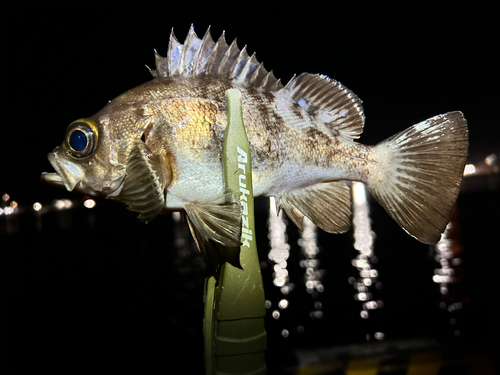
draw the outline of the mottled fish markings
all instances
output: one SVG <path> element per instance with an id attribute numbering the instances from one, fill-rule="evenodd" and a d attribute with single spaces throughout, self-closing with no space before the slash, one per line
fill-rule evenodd
<path id="1" fill-rule="evenodd" d="M 192 234 L 205 259 L 209 273 L 214 273 L 224 261 L 239 265 L 238 254 L 226 249 L 239 248 L 241 237 L 244 244 L 254 235 L 245 231 L 245 179 L 240 179 L 240 192 L 224 191 L 221 159 L 224 135 L 227 125 L 225 91 L 235 87 L 241 92 L 243 117 L 250 145 L 250 155 L 238 154 L 242 161 L 251 157 L 254 196 L 272 196 L 293 222 L 301 229 L 304 216 L 324 230 L 333 233 L 344 233 L 350 226 L 350 193 L 345 181 L 361 181 L 395 221 L 412 236 L 425 243 L 436 243 L 448 222 L 449 213 L 458 194 L 468 147 L 468 132 L 466 122 L 461 112 L 449 112 L 421 122 L 373 146 L 366 146 L 356 142 L 363 130 L 365 117 L 361 101 L 354 93 L 340 83 L 323 75 L 304 73 L 293 77 L 285 86 L 252 55 L 238 48 L 235 40 L 229 46 L 222 35 L 215 43 L 208 31 L 200 40 L 191 27 L 183 45 L 179 43 L 172 32 L 166 58 L 156 54 L 156 69 L 150 71 L 154 79 L 123 93 L 90 118 L 80 119 L 69 125 L 63 144 L 48 155 L 55 172 L 41 175 L 45 181 L 64 188 L 121 201 L 147 223 L 162 211 L 185 210 Z M 75 131 L 88 139 L 87 147 L 75 142 L 70 135 Z"/>

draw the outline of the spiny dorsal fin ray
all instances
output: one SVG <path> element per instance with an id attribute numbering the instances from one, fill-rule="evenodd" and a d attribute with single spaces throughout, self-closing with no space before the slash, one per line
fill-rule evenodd
<path id="1" fill-rule="evenodd" d="M 363 130 L 364 124 L 364 114 L 361 100 L 350 90 L 337 81 L 322 75 L 303 73 L 296 77 L 294 76 L 280 92 L 279 94 L 290 99 L 295 102 L 305 110 L 309 115 L 313 117 L 314 122 L 320 122 L 325 124 L 326 128 L 330 130 L 332 136 L 336 136 L 340 135 L 348 139 L 355 139 L 359 137 Z"/>
<path id="2" fill-rule="evenodd" d="M 181 50 L 180 63 L 179 71 L 184 71 L 188 73 L 188 74 L 192 74 L 193 69 L 196 62 L 196 58 L 200 50 L 201 41 L 196 35 L 193 28 L 191 27 L 186 38 L 183 46 Z"/>
<path id="3" fill-rule="evenodd" d="M 195 76 L 200 75 L 205 73 L 208 60 L 213 49 L 215 45 L 215 43 L 212 38 L 210 34 L 210 28 L 208 28 L 205 34 L 200 43 L 200 48 L 198 53 L 196 57 L 195 68 L 193 73 Z"/>
<path id="4" fill-rule="evenodd" d="M 167 68 L 167 74 L 172 75 L 178 74 L 183 45 L 179 43 L 174 33 L 173 29 L 172 29 L 169 41 L 169 46 L 168 46 L 166 62 Z M 172 60 L 178 63 L 176 64 L 172 64 Z"/>
<path id="5" fill-rule="evenodd" d="M 244 48 L 240 52 L 235 39 L 229 46 L 226 41 L 223 32 L 215 44 L 208 29 L 202 39 L 198 38 L 192 25 L 183 44 L 179 43 L 172 30 L 166 58 L 155 52 L 156 69 L 149 72 L 155 77 L 196 77 L 205 75 L 217 78 L 229 80 L 247 87 L 277 92 L 284 87 L 275 76 L 264 68 L 263 64 L 258 62 L 254 54 L 250 57 Z"/>
<path id="6" fill-rule="evenodd" d="M 231 69 L 235 61 L 239 55 L 240 51 L 237 45 L 236 39 L 235 38 L 229 47 L 224 54 L 220 63 L 219 68 L 216 75 L 223 76 L 231 76 Z"/>
<path id="7" fill-rule="evenodd" d="M 273 74 L 265 69 L 263 64 L 258 62 L 255 54 L 249 56 L 245 47 L 241 50 L 237 47 L 236 38 L 229 46 L 225 39 L 224 33 L 214 42 L 208 29 L 202 39 L 198 38 L 192 25 L 183 44 L 178 41 L 172 29 L 166 58 L 155 52 L 156 70 L 149 71 L 155 77 L 193 77 L 208 76 L 228 80 L 241 85 L 271 92 L 278 92 L 282 96 L 300 105 L 313 118 L 314 122 L 322 122 L 329 131 L 331 136 L 342 136 L 348 139 L 356 139 L 362 133 L 364 124 L 364 115 L 361 100 L 351 91 L 338 82 L 322 75 L 306 73 L 293 77 L 285 87 Z"/>

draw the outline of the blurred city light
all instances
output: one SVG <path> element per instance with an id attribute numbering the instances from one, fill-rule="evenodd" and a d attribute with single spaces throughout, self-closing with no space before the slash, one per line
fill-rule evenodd
<path id="1" fill-rule="evenodd" d="M 465 176 L 474 174 L 476 172 L 476 168 L 475 168 L 474 164 L 466 164 L 463 175 Z"/>
<path id="2" fill-rule="evenodd" d="M 91 209 L 95 207 L 96 206 L 96 202 L 93 199 L 89 198 L 85 200 L 84 203 L 83 203 L 86 208 Z"/>

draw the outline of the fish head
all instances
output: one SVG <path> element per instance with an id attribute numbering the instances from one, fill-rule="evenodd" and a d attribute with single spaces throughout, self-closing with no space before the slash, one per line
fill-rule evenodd
<path id="1" fill-rule="evenodd" d="M 155 118 L 148 106 L 151 91 L 140 86 L 120 95 L 91 117 L 78 119 L 70 124 L 65 133 L 62 144 L 49 153 L 48 158 L 56 173 L 44 173 L 41 177 L 43 182 L 93 196 L 99 196 L 119 201 L 125 204 L 129 210 L 140 213 L 139 219 L 148 222 L 164 209 L 166 192 L 173 178 L 173 158 L 160 135 L 151 135 L 155 122 Z"/>
<path id="2" fill-rule="evenodd" d="M 42 173 L 42 181 L 52 185 L 65 188 L 69 191 L 75 191 L 95 196 L 103 196 L 107 197 L 117 193 L 125 176 L 127 155 L 133 139 L 140 138 L 140 133 L 136 134 L 125 130 L 122 123 L 114 121 L 110 116 L 98 114 L 92 117 L 79 119 L 71 123 L 67 128 L 61 145 L 57 147 L 47 156 L 56 173 Z"/>

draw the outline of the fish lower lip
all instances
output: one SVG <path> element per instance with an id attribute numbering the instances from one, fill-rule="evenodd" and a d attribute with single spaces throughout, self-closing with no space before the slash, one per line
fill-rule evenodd
<path id="1" fill-rule="evenodd" d="M 58 157 L 58 147 L 54 151 L 48 154 L 48 158 L 50 163 L 55 170 L 56 173 L 46 173 L 42 174 L 42 181 L 48 182 L 49 184 L 60 187 L 64 186 L 68 191 L 72 191 L 80 181 L 80 174 L 77 166 L 70 162 L 68 162 L 62 159 L 62 167 L 61 162 Z"/>
<path id="2" fill-rule="evenodd" d="M 65 185 L 61 177 L 56 173 L 51 173 L 43 172 L 41 176 L 41 181 L 49 184 L 52 185 L 60 187 L 65 187 Z"/>

